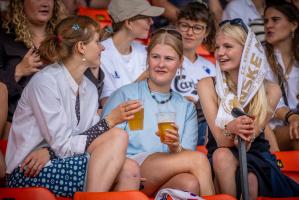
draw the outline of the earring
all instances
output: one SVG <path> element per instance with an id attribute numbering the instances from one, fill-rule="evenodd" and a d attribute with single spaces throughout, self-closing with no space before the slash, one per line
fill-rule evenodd
<path id="1" fill-rule="evenodd" d="M 294 39 L 295 37 L 295 32 L 293 30 L 291 33 L 291 38 Z"/>
<path id="2" fill-rule="evenodd" d="M 86 59 L 84 58 L 81 59 L 83 60 L 81 61 L 86 62 Z"/>
<path id="3" fill-rule="evenodd" d="M 182 78 L 182 65 L 179 69 L 179 80 L 183 79 Z"/>

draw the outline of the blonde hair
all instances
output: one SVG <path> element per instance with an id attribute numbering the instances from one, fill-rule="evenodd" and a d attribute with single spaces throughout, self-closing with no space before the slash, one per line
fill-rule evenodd
<path id="1" fill-rule="evenodd" d="M 100 28 L 98 23 L 92 19 L 86 16 L 72 16 L 64 19 L 57 25 L 54 31 L 54 35 L 49 35 L 41 44 L 39 49 L 41 58 L 50 63 L 57 62 L 61 61 L 73 55 L 75 45 L 80 41 L 86 44 L 92 41 L 96 32 L 98 33 L 100 32 Z"/>
<path id="2" fill-rule="evenodd" d="M 154 33 L 151 38 L 147 48 L 147 52 L 148 58 L 150 53 L 155 46 L 159 44 L 167 45 L 173 48 L 178 55 L 181 60 L 183 57 L 183 46 L 182 39 L 180 33 L 175 30 L 169 30 L 165 29 L 161 28 L 163 29 L 159 29 L 155 32 Z"/>
<path id="3" fill-rule="evenodd" d="M 28 20 L 25 14 L 24 7 L 24 0 L 10 0 L 10 2 L 8 8 L 7 16 L 4 18 L 3 27 L 5 30 L 6 28 L 6 33 L 11 34 L 11 33 L 15 34 L 16 39 L 14 40 L 16 41 L 20 41 L 24 43 L 29 49 L 33 46 L 32 33 L 31 33 L 29 28 L 28 27 Z M 53 33 L 53 31 L 55 27 L 61 19 L 65 16 L 63 13 L 65 8 L 62 3 L 61 0 L 54 0 L 54 4 L 52 16 L 51 18 L 47 24 L 46 29 L 46 33 Z"/>
<path id="4" fill-rule="evenodd" d="M 249 104 L 245 109 L 245 111 L 252 115 L 256 117 L 255 119 L 260 127 L 263 125 L 266 119 L 269 112 L 271 112 L 270 106 L 267 98 L 264 84 L 262 84 L 253 98 Z M 247 33 L 241 26 L 237 25 L 232 25 L 228 23 L 225 24 L 219 28 L 217 35 L 221 33 L 228 37 L 232 38 L 244 47 L 246 41 L 247 35 Z M 237 87 L 230 78 L 229 79 L 228 73 L 225 73 L 226 78 L 229 89 L 233 92 L 236 93 Z"/>

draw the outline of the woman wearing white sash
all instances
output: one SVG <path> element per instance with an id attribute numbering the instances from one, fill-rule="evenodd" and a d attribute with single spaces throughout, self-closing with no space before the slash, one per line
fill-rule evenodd
<path id="1" fill-rule="evenodd" d="M 268 85 L 264 85 L 264 80 L 266 64 L 266 59 L 262 47 L 250 29 L 245 25 L 241 19 L 234 19 L 222 23 L 216 37 L 216 85 L 214 85 L 212 78 L 206 78 L 199 81 L 197 89 L 200 97 L 204 113 L 210 129 L 209 134 L 209 140 L 207 146 L 209 158 L 213 167 L 216 182 L 220 193 L 226 193 L 235 196 L 240 197 L 241 186 L 239 172 L 238 150 L 235 140 L 236 136 L 239 136 L 246 141 L 247 151 L 249 191 L 250 199 L 255 199 L 259 196 L 284 197 L 299 195 L 299 188 L 297 184 L 282 174 L 276 164 L 276 159 L 269 153 L 269 142 L 265 140 L 263 130 L 273 108 L 277 105 L 278 99 L 271 97 L 271 101 L 267 99 L 266 92 Z M 242 116 L 234 119 L 231 114 L 232 107 L 239 107 L 251 116 Z M 278 87 L 271 86 L 271 89 L 278 89 Z"/>

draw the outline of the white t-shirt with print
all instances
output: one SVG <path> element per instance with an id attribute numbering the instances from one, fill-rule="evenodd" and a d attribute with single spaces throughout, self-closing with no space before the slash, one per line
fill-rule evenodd
<path id="1" fill-rule="evenodd" d="M 207 77 L 215 77 L 216 73 L 215 72 L 215 65 L 209 61 L 200 56 L 199 55 L 194 63 L 193 63 L 186 57 L 184 57 L 183 65 L 181 70 L 178 69 L 176 75 L 173 80 L 172 83 L 172 89 L 177 92 L 184 96 L 189 96 L 193 97 L 196 102 L 199 98 L 197 94 L 197 88 L 196 90 L 197 82 L 200 80 Z"/>
<path id="2" fill-rule="evenodd" d="M 134 82 L 146 69 L 146 59 L 147 55 L 146 48 L 144 45 L 134 41 L 131 46 L 132 52 L 128 55 L 121 55 L 115 46 L 111 37 L 101 42 L 105 49 L 101 55 L 101 68 L 105 74 L 103 92 L 102 90 L 101 98 L 108 97 L 117 89 L 124 85 Z"/>

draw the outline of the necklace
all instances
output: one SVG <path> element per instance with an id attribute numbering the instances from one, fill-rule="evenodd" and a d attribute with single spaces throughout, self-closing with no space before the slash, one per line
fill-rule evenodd
<path id="1" fill-rule="evenodd" d="M 155 95 L 151 93 L 152 98 L 156 101 L 157 104 L 164 104 L 171 100 L 172 96 L 172 91 L 170 88 L 170 95 L 168 99 L 160 101 L 158 100 L 157 99 Z"/>
<path id="2" fill-rule="evenodd" d="M 161 101 L 157 100 L 156 96 L 154 95 L 150 89 L 148 82 L 147 80 L 147 85 L 149 90 L 152 97 L 155 101 L 157 104 L 164 104 L 171 100 L 173 93 L 171 92 L 173 92 L 171 88 L 169 92 L 170 93 L 170 97 L 169 95 L 168 99 L 164 100 Z"/>

